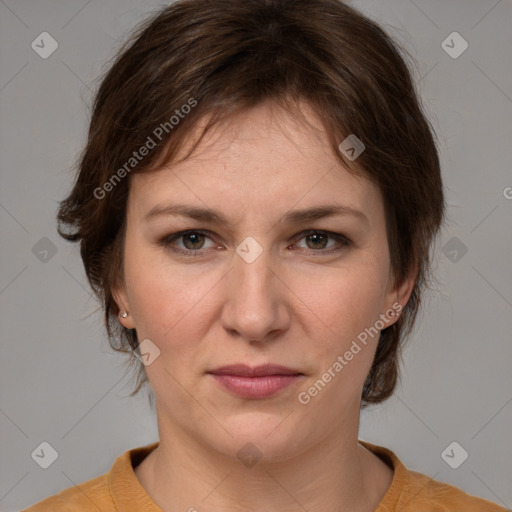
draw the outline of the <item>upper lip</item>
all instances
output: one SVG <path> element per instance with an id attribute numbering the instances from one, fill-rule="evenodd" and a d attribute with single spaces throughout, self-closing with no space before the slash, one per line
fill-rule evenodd
<path id="1" fill-rule="evenodd" d="M 234 364 L 232 365 L 226 365 L 210 371 L 208 373 L 220 375 L 231 375 L 249 377 L 257 377 L 275 375 L 301 375 L 302 373 L 296 370 L 281 365 L 271 364 L 267 364 L 253 367 L 243 364 Z"/>

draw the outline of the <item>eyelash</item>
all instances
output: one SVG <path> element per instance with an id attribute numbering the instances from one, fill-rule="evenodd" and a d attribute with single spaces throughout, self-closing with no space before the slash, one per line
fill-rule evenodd
<path id="1" fill-rule="evenodd" d="M 301 239 L 313 234 L 319 234 L 333 239 L 338 242 L 338 246 L 328 249 L 311 250 L 306 249 L 306 252 L 312 255 L 317 256 L 328 255 L 339 252 L 351 246 L 353 242 L 346 237 L 346 236 L 339 234 L 321 230 L 310 230 L 299 233 L 297 241 L 301 240 Z M 200 256 L 209 249 L 187 250 L 173 246 L 173 242 L 188 235 L 197 234 L 211 238 L 211 233 L 201 230 L 189 230 L 175 233 L 166 236 L 159 241 L 159 245 L 175 253 L 193 257 Z"/>

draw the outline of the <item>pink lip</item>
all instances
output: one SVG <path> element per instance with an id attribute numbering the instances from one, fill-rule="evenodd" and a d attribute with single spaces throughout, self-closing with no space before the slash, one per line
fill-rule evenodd
<path id="1" fill-rule="evenodd" d="M 270 397 L 298 380 L 303 374 L 293 369 L 278 365 L 274 365 L 268 364 L 255 367 L 250 367 L 246 365 L 230 365 L 219 368 L 208 373 L 212 374 L 217 382 L 223 386 L 223 387 L 237 396 L 248 399 L 258 399 Z"/>

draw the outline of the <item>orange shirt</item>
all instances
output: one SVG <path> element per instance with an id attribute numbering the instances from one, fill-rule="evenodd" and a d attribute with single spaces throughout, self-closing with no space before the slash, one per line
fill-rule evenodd
<path id="1" fill-rule="evenodd" d="M 164 512 L 152 500 L 140 483 L 133 469 L 154 449 L 158 446 L 159 442 L 127 451 L 116 459 L 110 471 L 103 475 L 62 491 L 37 503 L 21 512 L 99 512 Z M 453 486 L 433 480 L 427 476 L 407 469 L 391 450 L 363 441 L 359 442 L 394 468 L 394 474 L 392 482 L 375 512 L 505 512 L 508 510 L 487 500 L 470 495 Z"/>

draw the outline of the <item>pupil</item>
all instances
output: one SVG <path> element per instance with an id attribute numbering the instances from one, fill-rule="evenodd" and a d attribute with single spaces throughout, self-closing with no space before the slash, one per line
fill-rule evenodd
<path id="1" fill-rule="evenodd" d="M 325 243 L 325 236 L 320 234 L 312 234 L 314 235 L 310 235 L 309 238 L 315 245 L 319 240 L 319 238 L 324 240 Z M 324 244 L 326 243 L 322 244 L 322 248 L 326 245 Z"/>
<path id="2" fill-rule="evenodd" d="M 186 239 L 192 240 L 192 245 L 194 246 L 198 244 L 200 244 L 200 237 L 203 235 L 194 234 L 190 234 L 188 235 L 187 235 Z M 198 247 L 194 247 L 192 248 L 196 248 Z"/>

